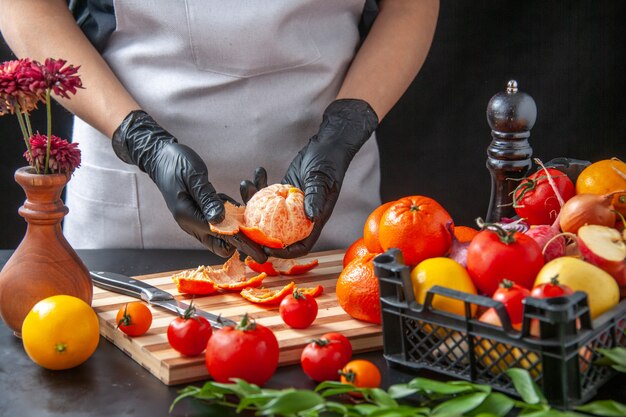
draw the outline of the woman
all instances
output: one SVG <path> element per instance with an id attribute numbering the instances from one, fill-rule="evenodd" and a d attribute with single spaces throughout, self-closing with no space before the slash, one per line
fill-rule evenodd
<path id="1" fill-rule="evenodd" d="M 306 254 L 317 242 L 316 249 L 345 247 L 360 235 L 364 219 L 379 202 L 379 164 L 375 140 L 370 139 L 375 128 L 407 88 L 423 64 L 432 41 L 438 12 L 438 0 L 380 0 L 378 15 L 362 44 L 358 30 L 366 0 L 321 1 L 317 0 L 193 0 L 73 1 L 72 7 L 83 12 L 79 20 L 86 32 L 82 31 L 64 0 L 0 1 L 2 34 L 17 56 L 41 60 L 56 56 L 79 66 L 85 90 L 61 103 L 75 115 L 74 138 L 81 147 L 84 161 L 68 186 L 66 203 L 71 210 L 64 222 L 64 234 L 75 248 L 135 247 L 140 248 L 198 248 L 196 239 L 218 255 L 227 256 L 237 248 L 261 261 L 268 254 L 290 257 Z M 302 188 L 306 196 L 305 210 L 317 226 L 310 238 L 279 251 L 264 250 L 238 234 L 235 238 L 212 235 L 207 224 L 222 221 L 225 209 L 216 191 L 232 196 L 238 194 L 240 179 L 248 177 L 259 164 L 267 168 L 270 183 L 285 181 Z M 246 199 L 255 189 L 249 182 L 243 193 Z"/>

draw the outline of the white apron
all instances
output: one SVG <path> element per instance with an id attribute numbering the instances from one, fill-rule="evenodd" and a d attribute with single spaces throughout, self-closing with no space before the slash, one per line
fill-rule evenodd
<path id="1" fill-rule="evenodd" d="M 242 179 L 250 179 L 256 166 L 264 166 L 268 172 L 268 184 L 279 182 L 292 159 L 318 129 L 324 109 L 335 97 L 359 42 L 357 26 L 364 4 L 363 0 L 123 0 L 115 2 L 117 26 L 103 55 L 121 81 L 145 111 L 181 142 L 194 149 L 206 161 L 210 180 L 218 192 L 223 192 L 239 200 L 239 184 Z M 123 163 L 113 153 L 110 140 L 76 117 L 73 136 L 82 151 L 82 164 L 68 185 L 66 200 L 69 212 L 64 221 L 64 234 L 73 247 L 82 249 L 101 248 L 161 248 L 202 249 L 202 245 L 178 227 L 152 180 L 134 166 Z M 346 175 L 338 203 L 314 249 L 344 248 L 361 235 L 365 218 L 379 203 L 379 162 L 376 142 L 373 136 L 355 157 Z"/>

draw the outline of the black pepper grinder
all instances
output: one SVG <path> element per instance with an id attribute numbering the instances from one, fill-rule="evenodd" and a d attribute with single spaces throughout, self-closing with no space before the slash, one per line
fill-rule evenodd
<path id="1" fill-rule="evenodd" d="M 491 192 L 489 206 L 486 218 L 486 222 L 498 222 L 502 217 L 515 217 L 515 212 L 512 206 L 512 193 L 519 183 L 519 180 L 527 175 L 532 165 L 532 149 L 528 141 L 530 132 L 536 121 L 537 110 L 535 102 L 531 96 L 518 90 L 518 84 L 514 79 L 507 83 L 506 91 L 495 94 L 489 101 L 486 112 L 487 120 L 491 129 L 492 140 L 487 149 L 487 157 L 486 165 L 491 175 Z"/>

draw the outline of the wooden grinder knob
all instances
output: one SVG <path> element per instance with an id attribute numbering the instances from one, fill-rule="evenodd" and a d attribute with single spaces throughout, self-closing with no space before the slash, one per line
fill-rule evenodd
<path id="1" fill-rule="evenodd" d="M 536 122 L 537 110 L 535 102 L 531 96 L 518 90 L 518 84 L 514 79 L 507 83 L 507 90 L 495 94 L 489 101 L 486 112 L 487 121 L 491 129 L 492 140 L 487 149 L 487 157 L 486 165 L 491 175 L 491 192 L 489 206 L 486 218 L 486 222 L 495 222 L 504 217 L 513 217 L 515 212 L 512 206 L 512 193 L 518 184 L 520 179 L 527 175 L 532 165 L 532 149 L 528 141 L 530 131 Z"/>

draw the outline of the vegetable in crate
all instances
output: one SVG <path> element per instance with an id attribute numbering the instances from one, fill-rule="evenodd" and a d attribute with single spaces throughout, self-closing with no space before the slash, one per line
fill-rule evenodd
<path id="1" fill-rule="evenodd" d="M 575 193 L 574 185 L 566 174 L 554 168 L 542 168 L 533 174 L 525 178 L 517 187 L 514 192 L 513 199 L 513 206 L 517 215 L 521 218 L 525 219 L 530 225 L 547 225 L 553 223 L 557 217 L 560 211 L 562 202 L 569 200 Z M 553 188 L 550 181 L 554 183 L 558 195 Z"/>
<path id="2" fill-rule="evenodd" d="M 514 230 L 506 230 L 498 224 L 484 224 L 482 231 L 473 238 L 468 248 L 467 259 L 467 269 L 476 287 L 487 296 L 493 295 L 502 279 L 507 279 L 528 289 L 532 288 L 535 277 L 544 264 L 542 252 L 538 244 L 530 237 Z"/>

